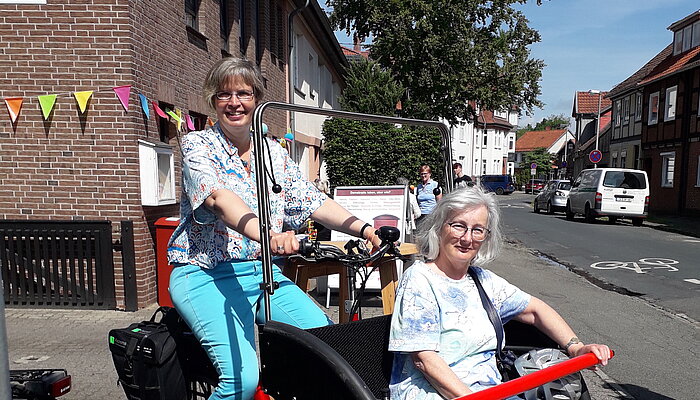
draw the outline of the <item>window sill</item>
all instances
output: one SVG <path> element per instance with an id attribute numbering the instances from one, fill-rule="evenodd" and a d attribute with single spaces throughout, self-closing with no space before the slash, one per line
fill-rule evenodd
<path id="1" fill-rule="evenodd" d="M 186 26 L 187 37 L 189 42 L 202 49 L 205 50 L 207 49 L 207 44 L 208 38 L 202 33 L 195 29 L 190 26 Z"/>

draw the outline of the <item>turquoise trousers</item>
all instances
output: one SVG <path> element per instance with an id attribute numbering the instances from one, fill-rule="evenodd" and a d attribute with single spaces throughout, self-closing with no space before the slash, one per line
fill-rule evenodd
<path id="1" fill-rule="evenodd" d="M 208 400 L 230 399 L 243 400 L 252 399 L 259 380 L 259 370 L 255 342 L 255 322 L 264 323 L 263 294 L 259 286 L 262 281 L 262 265 L 260 261 L 238 261 L 221 263 L 211 270 L 192 265 L 177 266 L 171 273 L 169 290 L 172 301 L 179 313 L 191 328 L 194 334 L 208 354 L 219 375 L 219 383 Z M 271 297 L 271 318 L 304 329 L 328 325 L 332 323 L 324 313 L 292 282 L 283 275 L 278 267 L 273 266 L 273 279 L 281 284 Z"/>

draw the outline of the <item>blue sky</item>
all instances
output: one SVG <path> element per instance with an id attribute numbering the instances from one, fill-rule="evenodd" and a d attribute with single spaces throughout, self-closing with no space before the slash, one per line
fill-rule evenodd
<path id="1" fill-rule="evenodd" d="M 561 114 L 571 116 L 574 92 L 592 89 L 609 90 L 628 77 L 671 42 L 673 38 L 672 32 L 666 29 L 669 25 L 700 9 L 700 2 L 696 0 L 544 0 L 542 6 L 537 6 L 535 1 L 531 0 L 525 5 L 519 7 L 530 21 L 530 26 L 540 32 L 541 42 L 531 46 L 532 56 L 544 60 L 546 66 L 541 80 L 542 94 L 539 99 L 546 104 L 543 108 L 534 110 L 533 115 L 521 117 L 520 126 L 539 121 L 548 116 Z M 336 36 L 341 44 L 351 47 L 351 40 L 339 31 Z"/>

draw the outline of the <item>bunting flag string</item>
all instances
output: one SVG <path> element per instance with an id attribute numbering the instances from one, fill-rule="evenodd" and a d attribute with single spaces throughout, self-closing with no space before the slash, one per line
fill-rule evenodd
<path id="1" fill-rule="evenodd" d="M 122 85 L 104 89 L 36 95 L 44 121 L 49 119 L 56 105 L 57 100 L 62 97 L 72 96 L 76 101 L 81 114 L 85 113 L 92 97 L 96 93 L 113 92 L 116 96 L 124 110 L 128 112 L 129 108 L 129 101 L 131 94 L 132 85 Z M 172 110 L 168 109 L 164 111 L 160 108 L 157 101 L 150 100 L 142 93 L 138 93 L 138 101 L 146 118 L 150 119 L 150 108 L 151 106 L 159 118 L 164 118 L 177 125 L 177 131 L 195 131 L 195 118 L 176 107 Z M 34 103 L 33 97 L 26 97 L 17 96 L 13 97 L 4 97 L 4 101 L 13 125 L 18 119 L 21 109 L 25 103 Z M 206 122 L 209 126 L 213 126 L 215 122 L 208 116 Z"/>
<path id="2" fill-rule="evenodd" d="M 13 97 L 11 98 L 5 98 L 5 103 L 11 118 L 11 121 L 14 125 L 20 113 L 23 101 L 23 98 L 19 97 Z"/>

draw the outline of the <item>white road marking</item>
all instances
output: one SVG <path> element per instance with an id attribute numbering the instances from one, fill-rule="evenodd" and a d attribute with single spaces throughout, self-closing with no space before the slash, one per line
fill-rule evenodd
<path id="1" fill-rule="evenodd" d="M 684 279 L 684 281 L 691 283 L 697 284 L 700 285 L 700 279 L 696 279 L 693 278 L 689 279 Z"/>

